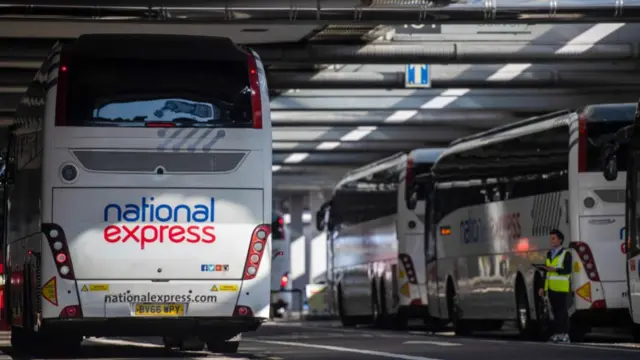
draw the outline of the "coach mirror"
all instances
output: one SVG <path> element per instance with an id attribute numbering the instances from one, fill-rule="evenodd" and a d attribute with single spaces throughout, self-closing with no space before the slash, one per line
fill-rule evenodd
<path id="1" fill-rule="evenodd" d="M 618 146 L 617 143 L 611 143 L 604 146 L 602 152 L 602 170 L 604 178 L 608 181 L 612 181 L 616 180 L 618 175 L 617 160 L 616 151 Z"/>
<path id="2" fill-rule="evenodd" d="M 322 210 L 318 210 L 316 213 L 316 227 L 317 231 L 321 232 L 324 231 L 325 224 L 324 221 L 324 213 Z"/>
<path id="3" fill-rule="evenodd" d="M 410 210 L 415 210 L 416 207 L 421 194 L 425 195 L 426 190 L 430 188 L 432 179 L 432 174 L 423 174 L 416 178 L 408 191 L 406 201 L 407 208 Z"/>
<path id="4" fill-rule="evenodd" d="M 329 215 L 331 201 L 324 203 L 316 213 L 316 227 L 319 232 L 325 231 L 325 226 L 331 232 L 330 223 L 331 223 Z"/>

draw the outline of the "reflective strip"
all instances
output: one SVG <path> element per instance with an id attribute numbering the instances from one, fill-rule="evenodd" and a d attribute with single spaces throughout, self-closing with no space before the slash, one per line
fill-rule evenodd
<path id="1" fill-rule="evenodd" d="M 568 281 L 570 280 L 569 276 L 563 275 L 551 275 L 547 277 L 549 278 L 547 279 L 551 280 L 564 281 Z"/>

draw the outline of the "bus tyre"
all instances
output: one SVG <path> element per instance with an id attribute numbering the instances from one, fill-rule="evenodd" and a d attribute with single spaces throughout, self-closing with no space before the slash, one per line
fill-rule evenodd
<path id="1" fill-rule="evenodd" d="M 233 354 L 237 353 L 239 348 L 240 342 L 238 341 L 229 341 L 211 340 L 207 342 L 207 347 L 209 351 L 214 353 Z"/>
<path id="2" fill-rule="evenodd" d="M 521 278 L 518 278 L 516 285 L 516 322 L 518 330 L 521 336 L 525 338 L 530 338 L 533 333 L 533 326 L 531 322 L 531 317 L 530 310 L 526 288 Z"/>
<path id="3" fill-rule="evenodd" d="M 180 345 L 180 350 L 183 351 L 203 351 L 206 343 L 195 336 L 190 336 L 182 339 Z"/>
<path id="4" fill-rule="evenodd" d="M 166 349 L 171 350 L 171 349 L 180 348 L 180 339 L 176 337 L 164 336 L 163 339 L 163 344 Z"/>
<path id="5" fill-rule="evenodd" d="M 536 277 L 534 281 L 534 288 L 533 292 L 536 317 L 535 315 L 536 320 L 533 326 L 533 336 L 540 340 L 544 340 L 548 338 L 551 334 L 549 313 L 549 309 L 547 305 L 546 301 L 544 297 L 539 295 L 539 289 L 543 288 L 542 278 Z"/>
<path id="6" fill-rule="evenodd" d="M 408 316 L 408 311 L 407 307 L 401 306 L 400 306 L 397 311 L 397 312 L 394 317 L 393 322 L 393 328 L 396 330 L 407 330 L 409 321 Z"/>
<path id="7" fill-rule="evenodd" d="M 341 288 L 339 288 L 338 293 L 338 309 L 340 320 L 344 328 L 345 327 L 355 327 L 357 324 L 354 317 L 347 316 L 344 307 L 344 303 L 343 296 Z"/>
<path id="8" fill-rule="evenodd" d="M 371 307 L 371 319 L 372 323 L 375 327 L 379 327 L 380 323 L 380 314 L 381 310 L 379 304 L 378 293 L 374 282 L 371 287 L 371 295 L 370 299 Z"/>
<path id="9" fill-rule="evenodd" d="M 640 325 L 634 324 L 632 324 L 631 334 L 633 338 L 633 341 L 637 343 L 640 342 Z"/>
<path id="10" fill-rule="evenodd" d="M 448 311 L 449 319 L 453 327 L 454 331 L 456 335 L 468 335 L 472 332 L 466 321 L 462 320 L 462 311 L 459 304 L 459 298 L 453 287 L 450 283 L 447 290 L 447 299 Z"/>
<path id="11" fill-rule="evenodd" d="M 379 322 L 378 326 L 384 329 L 389 327 L 389 316 L 387 308 L 386 299 L 386 288 L 383 279 L 380 284 L 379 297 L 378 295 L 379 303 Z"/>
<path id="12" fill-rule="evenodd" d="M 29 340 L 25 331 L 23 328 L 15 327 L 11 327 L 11 347 L 15 350 L 22 353 L 29 347 Z"/>

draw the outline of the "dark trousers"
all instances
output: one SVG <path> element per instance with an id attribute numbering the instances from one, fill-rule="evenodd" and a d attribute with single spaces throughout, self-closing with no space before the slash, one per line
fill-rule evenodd
<path id="1" fill-rule="evenodd" d="M 554 318 L 553 323 L 553 329 L 555 334 L 562 334 L 569 333 L 569 307 L 570 293 L 564 293 L 560 292 L 548 291 L 548 297 L 552 310 Z"/>

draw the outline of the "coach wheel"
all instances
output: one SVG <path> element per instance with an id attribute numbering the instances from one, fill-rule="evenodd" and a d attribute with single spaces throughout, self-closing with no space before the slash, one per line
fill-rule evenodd
<path id="1" fill-rule="evenodd" d="M 224 341 L 212 340 L 207 342 L 207 347 L 209 351 L 214 353 L 233 354 L 237 353 L 239 348 L 240 342 L 238 341 Z"/>
<path id="2" fill-rule="evenodd" d="M 166 349 L 170 349 L 179 348 L 180 346 L 180 339 L 176 337 L 163 336 L 163 344 Z"/>
<path id="3" fill-rule="evenodd" d="M 449 318 L 452 324 L 456 335 L 469 335 L 471 331 L 466 323 L 462 318 L 462 312 L 460 308 L 459 301 L 460 303 L 459 297 L 456 292 L 453 288 L 452 284 L 449 284 L 447 292 L 447 298 L 448 312 Z"/>
<path id="4" fill-rule="evenodd" d="M 180 350 L 183 351 L 203 351 L 205 347 L 206 343 L 198 338 L 199 337 L 193 336 L 188 336 L 190 337 L 183 338 L 181 341 L 180 346 Z"/>
<path id="5" fill-rule="evenodd" d="M 519 278 L 517 282 L 516 289 L 516 297 L 517 325 L 520 335 L 524 337 L 528 337 L 531 335 L 532 331 L 529 302 L 528 301 L 528 297 L 524 286 L 522 280 Z"/>
<path id="6" fill-rule="evenodd" d="M 338 309 L 339 315 L 341 322 L 344 327 L 353 327 L 357 325 L 357 324 L 353 317 L 347 316 L 344 307 L 344 302 L 343 297 L 342 290 L 343 289 L 339 288 L 338 293 Z"/>

